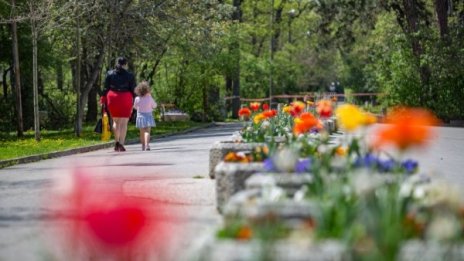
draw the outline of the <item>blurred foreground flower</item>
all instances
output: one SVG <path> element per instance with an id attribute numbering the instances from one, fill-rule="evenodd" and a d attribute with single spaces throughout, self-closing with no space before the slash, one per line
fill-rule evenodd
<path id="1" fill-rule="evenodd" d="M 386 123 L 390 124 L 377 132 L 377 139 L 374 145 L 375 149 L 388 144 L 393 144 L 400 150 L 405 150 L 413 146 L 417 146 L 424 145 L 428 139 L 432 137 L 432 132 L 429 126 L 438 124 L 439 120 L 430 112 L 427 110 L 419 108 L 397 108 L 387 116 Z"/>
<path id="2" fill-rule="evenodd" d="M 155 203 L 142 199 L 125 196 L 120 186 L 116 189 L 100 181 L 78 169 L 74 172 L 65 189 L 62 187 L 53 194 L 52 204 L 64 209 L 65 216 L 70 217 L 70 226 L 58 234 L 59 242 L 68 248 L 67 253 L 69 260 L 148 260 L 151 254 L 160 254 L 167 245 L 168 239 L 172 233 L 168 231 L 167 226 L 166 209 L 159 203 Z"/>
<path id="3" fill-rule="evenodd" d="M 338 120 L 341 127 L 345 130 L 349 132 L 351 132 L 357 129 L 358 127 L 363 126 L 366 122 L 366 116 L 364 112 L 356 106 L 351 104 L 345 104 L 340 106 L 339 106 L 336 111 L 336 116 Z"/>

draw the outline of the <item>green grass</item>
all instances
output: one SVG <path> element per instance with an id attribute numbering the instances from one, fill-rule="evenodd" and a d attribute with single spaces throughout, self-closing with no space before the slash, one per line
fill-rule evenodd
<path id="1" fill-rule="evenodd" d="M 81 137 L 77 138 L 74 134 L 73 129 L 55 130 L 41 130 L 41 142 L 36 142 L 34 138 L 34 131 L 26 131 L 24 137 L 20 139 L 16 138 L 15 133 L 5 134 L 4 132 L 0 138 L 0 160 L 4 160 L 28 156 L 66 150 L 76 148 L 103 143 L 100 138 L 99 134 L 93 132 L 94 125 L 85 125 Z M 152 138 L 160 135 L 178 132 L 192 127 L 205 125 L 205 123 L 198 123 L 189 121 L 187 122 L 158 122 L 156 127 L 151 130 Z M 139 136 L 139 130 L 135 128 L 134 124 L 129 124 L 126 140 L 137 139 Z"/>

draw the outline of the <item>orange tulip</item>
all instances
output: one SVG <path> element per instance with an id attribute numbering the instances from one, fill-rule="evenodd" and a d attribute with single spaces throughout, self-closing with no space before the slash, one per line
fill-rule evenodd
<path id="1" fill-rule="evenodd" d="M 326 118 L 331 117 L 332 113 L 332 102 L 329 100 L 321 100 L 317 102 L 316 106 L 317 106 L 316 110 L 318 114 L 322 117 Z"/>
<path id="2" fill-rule="evenodd" d="M 294 119 L 294 125 L 293 132 L 298 135 L 298 134 L 302 134 L 307 132 L 318 125 L 318 119 L 312 114 L 308 112 L 305 112 L 300 115 L 300 117 Z"/>
<path id="3" fill-rule="evenodd" d="M 258 102 L 251 102 L 250 104 L 250 108 L 252 111 L 256 111 L 259 110 L 260 107 L 260 103 Z"/>
<path id="4" fill-rule="evenodd" d="M 237 233 L 236 238 L 240 240 L 248 240 L 252 238 L 253 234 L 252 229 L 248 226 L 242 226 Z"/>
<path id="5" fill-rule="evenodd" d="M 403 150 L 415 145 L 417 146 L 424 145 L 431 136 L 432 134 L 431 130 L 429 126 L 434 125 L 439 123 L 439 121 L 432 113 L 427 110 L 419 108 L 397 108 L 387 116 L 386 123 L 390 124 L 377 132 L 377 139 L 374 144 L 375 149 L 387 144 L 394 144 L 398 149 Z"/>
<path id="6" fill-rule="evenodd" d="M 240 115 L 238 116 L 250 117 L 251 113 L 250 109 L 246 107 L 242 108 L 241 108 L 238 113 Z"/>
<path id="7" fill-rule="evenodd" d="M 263 114 L 266 118 L 271 118 L 276 116 L 277 115 L 277 111 L 275 110 L 266 110 L 268 111 L 264 111 Z"/>

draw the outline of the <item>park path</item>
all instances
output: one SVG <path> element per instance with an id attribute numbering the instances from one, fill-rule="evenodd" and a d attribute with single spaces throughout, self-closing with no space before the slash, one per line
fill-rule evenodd
<path id="1" fill-rule="evenodd" d="M 212 234 L 214 227 L 221 221 L 215 207 L 215 198 L 214 181 L 208 178 L 208 156 L 211 145 L 216 141 L 230 139 L 232 133 L 240 128 L 241 124 L 234 124 L 223 124 L 185 134 L 158 139 L 151 143 L 152 151 L 141 151 L 140 144 L 126 146 L 127 151 L 123 153 L 112 152 L 113 148 L 32 163 L 17 165 L 0 170 L 0 261 L 15 260 L 49 260 L 54 252 L 54 242 L 48 230 L 53 230 L 48 221 L 54 207 L 44 203 L 44 196 L 51 188 L 56 177 L 67 175 L 77 166 L 97 177 L 104 184 L 121 183 L 124 194 L 160 201 L 168 204 L 178 218 L 172 225 L 175 236 L 175 244 L 165 255 L 170 260 L 178 260 L 195 241 L 203 235 Z M 163 190 L 161 195 L 155 192 Z"/>

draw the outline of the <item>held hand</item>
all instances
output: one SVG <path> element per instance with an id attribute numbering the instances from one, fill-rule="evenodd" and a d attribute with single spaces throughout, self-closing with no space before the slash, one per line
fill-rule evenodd
<path id="1" fill-rule="evenodd" d="M 107 99 L 106 101 L 106 96 L 101 96 L 100 99 L 100 105 L 106 105 Z"/>

